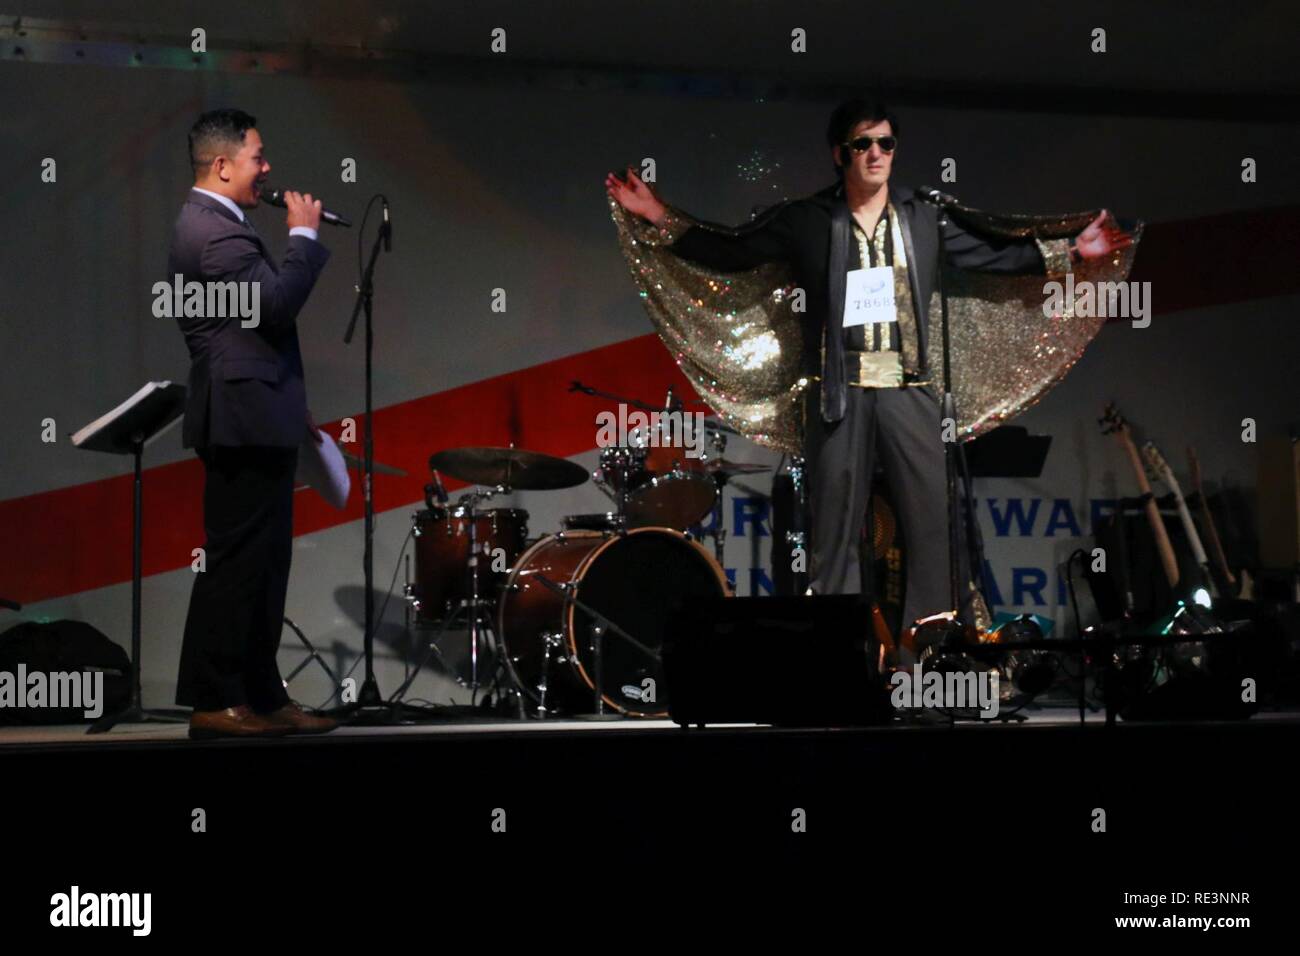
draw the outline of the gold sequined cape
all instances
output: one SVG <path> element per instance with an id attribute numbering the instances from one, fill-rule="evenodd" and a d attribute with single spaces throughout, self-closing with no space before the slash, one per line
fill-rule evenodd
<path id="1" fill-rule="evenodd" d="M 609 201 L 620 244 L 654 328 L 700 396 L 723 421 L 755 442 L 787 453 L 802 453 L 803 398 L 810 384 L 804 358 L 794 278 L 788 265 L 775 263 L 740 272 L 719 273 L 675 256 L 668 247 L 672 238 L 691 225 L 719 229 L 671 208 L 676 227 L 670 235 Z M 1045 281 L 1065 281 L 1064 238 L 1076 235 L 1097 216 L 1097 210 L 1057 216 L 997 215 L 958 205 L 949 214 L 963 228 L 993 238 L 1036 239 L 1047 265 L 1048 275 L 1011 276 L 972 272 L 945 265 L 944 280 L 948 293 L 954 395 L 962 440 L 972 438 L 1012 418 L 1031 406 L 1065 375 L 1106 321 L 1105 317 L 1075 315 L 1075 301 L 1050 315 L 1044 315 Z M 1140 222 L 1134 231 L 1134 243 L 1111 258 L 1076 265 L 1073 282 L 1121 282 L 1127 279 L 1142 231 Z M 937 384 L 942 380 L 942 341 L 938 290 L 929 305 L 928 360 Z"/>

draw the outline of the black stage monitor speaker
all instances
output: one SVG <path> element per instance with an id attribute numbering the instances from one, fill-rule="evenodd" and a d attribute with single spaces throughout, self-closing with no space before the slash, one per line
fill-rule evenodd
<path id="1" fill-rule="evenodd" d="M 661 650 L 671 718 L 683 726 L 715 723 L 761 723 L 782 726 L 853 726 L 884 723 L 893 716 L 888 689 L 876 669 L 868 606 L 857 596 L 803 596 L 797 597 L 717 598 L 691 599 L 682 609 Z"/>
<path id="2" fill-rule="evenodd" d="M 125 651 L 96 628 L 84 622 L 72 620 L 57 620 L 46 622 L 27 621 L 19 623 L 0 634 L 0 673 L 7 673 L 14 682 L 21 666 L 28 675 L 42 672 L 50 682 L 49 675 L 103 672 L 103 699 L 99 703 L 104 714 L 112 714 L 126 707 L 130 698 L 130 661 Z M 0 724 L 64 724 L 90 722 L 85 716 L 87 707 L 0 707 Z M 28 688 L 18 688 L 18 693 L 27 693 Z"/>

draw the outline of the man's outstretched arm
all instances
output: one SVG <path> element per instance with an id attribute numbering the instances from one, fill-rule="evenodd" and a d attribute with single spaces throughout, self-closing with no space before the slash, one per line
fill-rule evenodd
<path id="1" fill-rule="evenodd" d="M 606 177 L 607 194 L 627 211 L 644 219 L 661 230 L 664 245 L 681 258 L 724 272 L 751 269 L 768 262 L 793 260 L 795 237 L 787 212 L 789 207 L 780 208 L 751 228 L 733 233 L 686 223 L 676 216 L 629 167 L 624 181 L 611 173 Z"/>
<path id="2" fill-rule="evenodd" d="M 1046 267 L 1038 245 L 1033 239 L 1017 240 L 1003 240 L 984 237 L 966 230 L 949 219 L 944 235 L 945 251 L 951 264 L 963 269 L 1008 274 L 1031 274 L 1044 272 Z M 1132 244 L 1132 236 L 1120 228 L 1106 209 L 1072 241 L 1071 262 L 1104 258 Z"/>

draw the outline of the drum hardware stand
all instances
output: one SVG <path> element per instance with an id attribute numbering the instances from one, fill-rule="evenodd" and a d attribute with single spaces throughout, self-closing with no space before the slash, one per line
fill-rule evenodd
<path id="1" fill-rule="evenodd" d="M 441 654 L 436 645 L 445 635 L 451 624 L 459 618 L 463 612 L 468 612 L 471 667 L 471 674 L 468 686 L 471 691 L 471 706 L 475 705 L 479 687 L 478 662 L 480 634 L 486 632 L 496 638 L 490 624 L 483 621 L 483 609 L 489 607 L 491 602 L 480 598 L 477 568 L 480 559 L 476 523 L 477 505 L 496 496 L 509 493 L 509 487 L 497 485 L 485 491 L 469 493 L 458 498 L 458 506 L 465 509 L 469 533 L 469 555 L 467 561 L 470 598 L 461 601 L 454 611 L 444 619 L 437 632 L 430 640 L 417 666 L 389 700 L 389 705 L 400 703 L 404 695 L 434 653 L 442 660 Z"/>
<path id="2" fill-rule="evenodd" d="M 717 495 L 713 509 L 713 529 L 710 533 L 714 540 L 715 558 L 720 566 L 725 567 L 724 556 L 726 533 L 724 523 L 724 507 L 725 487 L 729 479 L 724 471 L 715 471 L 714 478 L 717 489 Z M 720 462 L 724 461 L 727 442 L 727 435 L 721 431 L 714 431 L 711 442 Z"/>
<path id="3" fill-rule="evenodd" d="M 610 720 L 623 718 L 621 714 L 609 714 L 605 712 L 601 683 L 602 656 L 601 647 L 605 631 L 613 631 L 654 661 L 661 662 L 661 655 L 643 644 L 614 622 L 574 596 L 572 584 L 558 583 L 537 572 L 533 577 L 548 589 L 559 595 L 565 603 L 581 610 L 595 620 L 592 626 L 593 642 L 592 647 L 596 662 L 596 676 L 593 689 L 597 710 L 593 715 L 575 715 L 580 719 Z"/>
<path id="4" fill-rule="evenodd" d="M 339 695 L 341 684 L 333 672 L 314 646 L 291 618 L 284 616 L 284 622 L 297 636 L 300 642 L 308 652 L 308 657 L 304 660 L 283 679 L 283 685 L 287 688 L 294 678 L 314 660 L 325 672 L 334 690 L 332 698 Z"/>
<path id="5" fill-rule="evenodd" d="M 554 658 L 554 649 L 560 647 L 563 642 L 563 635 L 555 632 L 545 632 L 542 636 L 544 646 L 542 675 L 541 680 L 537 687 L 539 694 L 539 701 L 537 712 L 539 718 L 544 719 L 550 714 L 545 704 L 549 683 L 549 671 Z M 522 694 L 520 702 L 522 716 Z"/>
<path id="6" fill-rule="evenodd" d="M 713 508 L 713 527 L 711 531 L 707 532 L 714 540 L 715 557 L 719 565 L 725 567 L 724 556 L 726 533 L 724 523 L 724 497 L 725 487 L 729 479 L 727 475 L 719 471 L 714 473 L 714 480 L 717 487 L 717 496 Z"/>
<path id="7" fill-rule="evenodd" d="M 805 557 L 805 570 L 794 574 L 795 594 L 810 594 L 810 555 L 808 549 L 808 526 L 806 466 L 805 460 L 802 456 L 796 455 L 790 458 L 789 471 L 794 493 L 794 506 L 791 521 L 794 527 L 787 534 L 788 543 L 801 550 Z"/>
<path id="8" fill-rule="evenodd" d="M 403 591 L 405 602 L 404 628 L 408 646 L 411 646 L 415 619 L 422 606 L 420 599 L 416 596 L 411 582 L 410 569 L 411 558 L 409 552 L 405 557 L 405 577 Z M 437 657 L 440 668 L 446 669 L 445 661 L 439 648 L 431 642 L 427 645 L 426 652 Z M 412 537 L 419 537 L 422 533 L 418 524 L 413 524 Z"/>
<path id="9" fill-rule="evenodd" d="M 602 665 L 604 628 L 599 624 L 592 624 L 590 629 L 591 633 L 590 647 L 594 660 L 594 685 L 593 689 L 596 719 L 602 719 L 606 716 L 605 711 L 604 696 L 600 689 L 603 685 L 603 669 Z"/>

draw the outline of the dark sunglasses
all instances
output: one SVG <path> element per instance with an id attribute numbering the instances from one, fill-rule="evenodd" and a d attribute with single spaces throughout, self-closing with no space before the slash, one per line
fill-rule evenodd
<path id="1" fill-rule="evenodd" d="M 878 144 L 881 150 L 886 153 L 892 153 L 897 146 L 897 139 L 894 135 L 874 136 L 868 136 L 864 135 L 842 145 L 852 148 L 856 152 L 867 152 L 873 143 Z"/>

